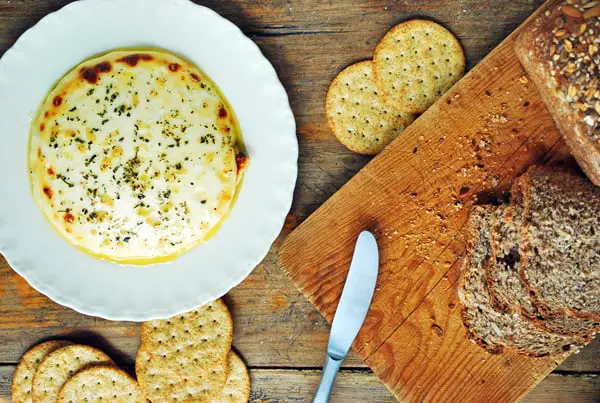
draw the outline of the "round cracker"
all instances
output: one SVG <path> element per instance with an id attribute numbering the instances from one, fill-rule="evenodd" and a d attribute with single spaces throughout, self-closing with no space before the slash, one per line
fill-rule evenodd
<path id="1" fill-rule="evenodd" d="M 230 352 L 233 333 L 233 323 L 229 310 L 222 300 L 218 299 L 189 312 L 166 319 L 149 321 L 142 323 L 141 330 L 142 345 L 152 354 L 160 356 L 166 354 L 191 352 L 196 360 L 210 364 L 214 362 L 226 363 L 227 353 Z"/>
<path id="2" fill-rule="evenodd" d="M 59 391 L 70 377 L 82 369 L 95 365 L 101 364 L 106 365 L 114 365 L 110 357 L 100 350 L 89 346 L 81 345 L 67 345 L 56 350 L 46 356 L 39 366 L 33 378 L 32 395 L 33 401 L 46 402 L 57 402 Z"/>
<path id="3" fill-rule="evenodd" d="M 462 47 L 454 35 L 442 26 L 431 21 L 415 19 L 407 21 L 392 28 L 381 40 L 376 47 L 373 60 L 375 77 L 378 86 L 387 102 L 398 110 L 411 113 L 422 113 L 438 99 L 457 81 L 463 76 L 465 67 L 465 59 Z"/>
<path id="4" fill-rule="evenodd" d="M 331 83 L 326 98 L 326 113 L 329 125 L 339 141 L 349 149 L 358 153 L 370 155 L 375 155 L 400 134 L 414 119 L 413 114 L 398 112 L 384 103 L 375 82 L 372 61 L 368 60 L 356 63 L 342 70 Z"/>
<path id="5" fill-rule="evenodd" d="M 216 362 L 209 365 L 203 362 L 191 359 L 184 354 L 170 354 L 155 356 L 142 345 L 137 354 L 135 366 L 136 374 L 140 388 L 147 399 L 156 402 L 168 401 L 175 402 L 186 402 L 209 401 L 216 398 L 224 387 L 228 376 L 228 369 L 225 362 Z"/>
<path id="6" fill-rule="evenodd" d="M 58 400 L 59 403 L 98 403 L 108 401 L 118 403 L 146 402 L 146 401 L 135 379 L 124 371 L 114 366 L 110 366 L 98 365 L 80 371 L 65 382 L 59 393 Z"/>
<path id="7" fill-rule="evenodd" d="M 28 350 L 22 357 L 13 375 L 11 388 L 12 400 L 15 403 L 32 403 L 32 398 L 31 394 L 33 378 L 36 371 L 40 364 L 47 355 L 56 350 L 72 343 L 68 341 L 60 340 L 51 340 L 36 345 Z"/>
<path id="8" fill-rule="evenodd" d="M 231 350 L 228 355 L 228 360 L 229 376 L 225 385 L 218 398 L 217 397 L 212 403 L 245 403 L 249 401 L 250 395 L 250 377 L 245 364 L 239 356 Z"/>
<path id="9" fill-rule="evenodd" d="M 142 343 L 136 359 L 136 373 L 140 387 L 148 399 L 155 401 L 196 401 L 216 398 L 224 386 L 228 376 L 227 355 L 230 350 L 233 332 L 233 323 L 227 307 L 220 299 L 191 311 L 168 319 L 144 322 L 141 329 Z"/>

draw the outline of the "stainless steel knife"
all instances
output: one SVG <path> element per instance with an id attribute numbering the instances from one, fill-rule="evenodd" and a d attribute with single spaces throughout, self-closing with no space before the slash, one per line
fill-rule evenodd
<path id="1" fill-rule="evenodd" d="M 377 279 L 379 266 L 379 255 L 377 242 L 373 234 L 368 231 L 362 231 L 358 237 L 347 277 L 331 328 L 326 360 L 322 375 L 320 384 L 313 401 L 315 403 L 327 403 L 336 376 L 340 367 L 363 323 L 371 303 Z"/>

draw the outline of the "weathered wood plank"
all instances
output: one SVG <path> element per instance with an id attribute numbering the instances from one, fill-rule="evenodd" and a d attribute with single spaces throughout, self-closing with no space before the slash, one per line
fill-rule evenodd
<path id="1" fill-rule="evenodd" d="M 276 257 L 272 252 L 245 282 L 227 295 L 226 301 L 232 311 L 234 322 L 234 346 L 241 351 L 252 366 L 319 366 L 322 362 L 328 335 L 328 325 L 318 313 L 299 293 L 273 261 Z M 132 363 L 139 345 L 139 324 L 128 322 L 113 322 L 86 316 L 53 303 L 35 291 L 0 259 L 0 297 L 2 301 L 0 308 L 0 363 L 16 363 L 27 348 L 43 339 L 57 337 L 68 337 L 77 341 L 95 344 L 112 354 L 119 363 L 126 364 Z M 345 364 L 351 366 L 365 366 L 361 360 L 353 354 Z"/>
<path id="2" fill-rule="evenodd" d="M 600 399 L 600 378 L 598 374 L 574 376 L 569 375 L 551 374 L 543 381 L 528 395 L 521 401 L 526 402 L 540 402 L 549 403 L 572 402 L 598 402 Z"/>
<path id="3" fill-rule="evenodd" d="M 251 397 L 251 402 L 272 403 L 285 401 L 290 403 L 299 402 L 307 402 L 311 400 L 320 378 L 320 371 L 312 370 L 252 369 L 250 371 L 252 380 Z M 575 403 L 597 402 L 600 398 L 600 377 L 596 375 L 565 375 L 551 374 L 533 391 L 522 401 L 530 403 L 541 402 L 548 403 L 569 401 Z M 331 403 L 352 401 L 361 402 L 371 402 L 384 403 L 397 401 L 393 396 L 377 378 L 372 372 L 342 370 L 336 379 L 331 398 Z M 15 366 L 0 366 L 0 401 L 10 399 L 10 384 Z"/>
<path id="4" fill-rule="evenodd" d="M 286 402 L 310 402 L 320 378 L 320 371 L 252 370 L 251 374 L 252 378 L 252 401 L 265 403 Z M 521 401 L 530 403 L 541 402 L 545 403 L 564 402 L 580 403 L 589 402 L 597 402 L 600 398 L 600 378 L 596 375 L 583 375 L 579 376 L 550 374 L 542 383 Z M 339 375 L 332 391 L 331 402 L 375 402 L 380 403 L 397 401 L 372 373 L 346 371 L 342 371 Z M 451 401 L 448 399 L 443 399 L 439 401 Z"/>
<path id="5" fill-rule="evenodd" d="M 296 289 L 279 268 L 268 268 L 274 266 L 275 255 L 271 253 L 252 275 L 225 298 L 233 313 L 234 323 L 234 344 L 244 355 L 249 364 L 254 367 L 318 367 L 322 365 L 329 331 L 329 326 L 319 313 Z M 139 345 L 139 325 L 134 323 L 106 321 L 82 315 L 53 303 L 29 287 L 25 281 L 8 268 L 2 259 L 0 266 L 0 353 L 0 363 L 15 363 L 30 346 L 44 339 L 63 336 L 72 338 L 77 341 L 95 344 L 109 352 L 121 364 L 132 364 Z M 586 372 L 600 372 L 600 338 L 579 353 L 569 358 L 559 369 Z M 365 367 L 365 363 L 352 352 L 343 365 L 349 367 Z"/>

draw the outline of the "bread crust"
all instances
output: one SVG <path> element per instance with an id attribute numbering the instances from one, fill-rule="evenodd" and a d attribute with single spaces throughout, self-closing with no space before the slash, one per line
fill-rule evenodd
<path id="1" fill-rule="evenodd" d="M 546 13 L 530 23 L 518 37 L 515 42 L 516 55 L 538 90 L 554 121 L 575 158 L 592 182 L 600 186 L 600 125 L 598 125 L 598 104 L 591 97 L 584 102 L 580 102 L 582 96 L 590 91 L 592 94 L 600 89 L 597 79 L 589 83 L 587 88 L 572 89 L 574 81 L 572 77 L 579 71 L 586 75 L 587 65 L 579 64 L 579 68 L 572 75 L 568 75 L 553 65 L 553 58 L 557 53 L 551 54 L 565 39 L 558 40 L 558 46 L 554 41 L 557 21 L 566 21 L 565 26 L 573 26 L 576 34 L 584 22 L 587 26 L 580 35 L 598 35 L 597 26 L 599 17 L 583 18 L 575 18 L 565 14 L 565 2 L 560 1 L 552 4 Z M 588 29 L 594 24 L 594 34 L 589 34 Z M 583 105 L 587 108 L 584 112 L 575 105 Z M 581 1 L 576 1 L 571 7 L 584 3 Z M 592 126 L 585 120 L 594 122 Z M 574 96 L 579 97 L 576 103 Z M 574 91 L 577 95 L 571 96 Z"/>

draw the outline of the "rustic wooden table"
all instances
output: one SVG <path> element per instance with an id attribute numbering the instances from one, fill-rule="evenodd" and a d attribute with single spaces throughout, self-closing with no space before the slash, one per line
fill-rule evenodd
<path id="1" fill-rule="evenodd" d="M 297 291 L 280 268 L 276 258 L 284 237 L 370 160 L 349 152 L 337 142 L 327 127 L 323 105 L 328 84 L 339 70 L 352 62 L 370 57 L 377 42 L 387 30 L 397 22 L 416 16 L 434 19 L 446 25 L 458 36 L 465 49 L 469 68 L 473 66 L 541 4 L 541 0 L 520 1 L 474 0 L 347 1 L 288 0 L 230 1 L 211 0 L 200 2 L 231 20 L 256 42 L 275 66 L 288 92 L 297 121 L 300 147 L 299 178 L 293 206 L 284 229 L 268 255 L 249 278 L 224 297 L 234 316 L 234 346 L 246 360 L 252 374 L 252 399 L 259 401 L 308 401 L 319 379 L 329 327 L 312 306 Z M 0 401 L 9 398 L 11 375 L 22 353 L 32 344 L 51 337 L 64 337 L 104 348 L 120 365 L 131 369 L 139 343 L 139 325 L 133 323 L 113 322 L 82 315 L 57 305 L 35 291 L 0 258 Z M 529 401 L 600 401 L 600 341 L 596 341 L 579 354 L 571 357 L 525 398 Z M 0 0 L 0 56 L 28 28 L 46 14 L 63 6 L 69 0 Z M 393 397 L 362 362 L 351 352 L 333 390 L 333 401 L 394 401 Z"/>

